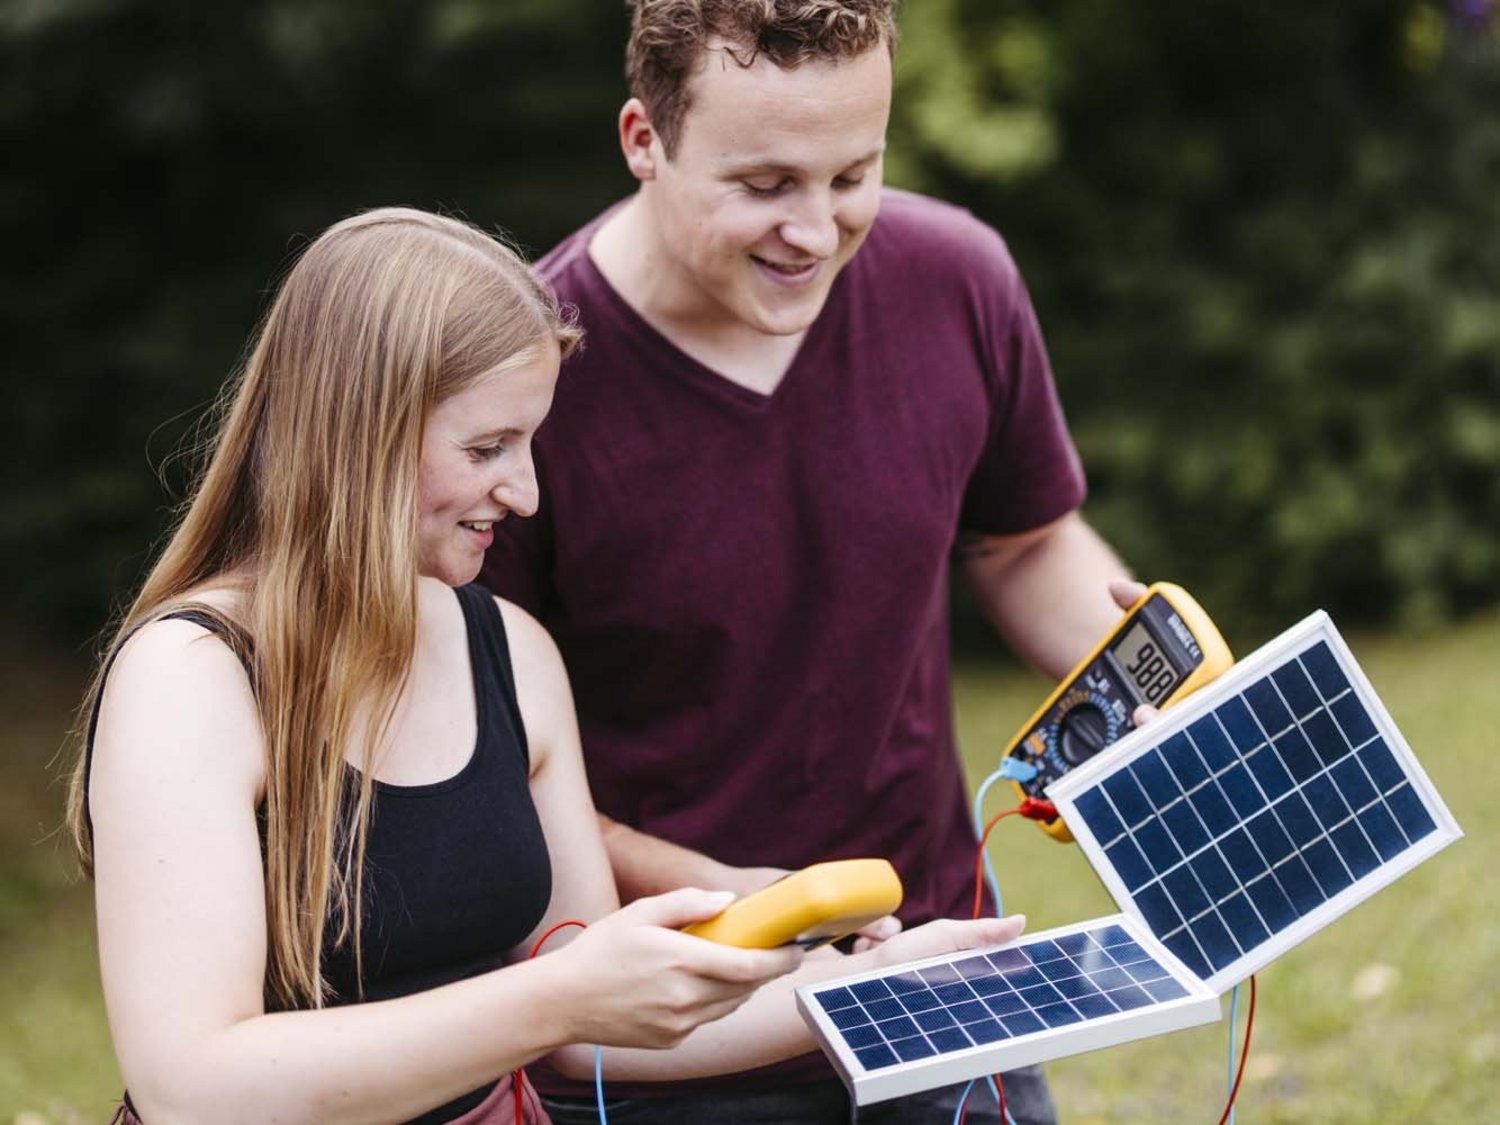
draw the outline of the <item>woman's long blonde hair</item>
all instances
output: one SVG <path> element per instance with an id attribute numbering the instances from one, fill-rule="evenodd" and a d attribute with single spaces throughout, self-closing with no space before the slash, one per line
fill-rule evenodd
<path id="1" fill-rule="evenodd" d="M 265 747 L 264 846 L 268 943 L 266 1002 L 276 1007 L 321 1006 L 328 993 L 320 962 L 324 945 L 351 942 L 359 960 L 362 870 L 371 790 L 369 769 L 362 771 L 356 804 L 347 801 L 345 757 L 361 762 L 383 732 L 410 669 L 416 638 L 418 475 L 423 422 L 430 407 L 490 374 L 536 360 L 555 342 L 566 355 L 579 336 L 547 289 L 513 250 L 459 220 L 390 207 L 344 219 L 311 243 L 286 275 L 239 374 L 225 387 L 212 454 L 165 549 L 113 634 L 80 713 L 83 733 L 102 690 L 107 658 L 136 628 L 192 601 L 194 590 L 235 577 L 242 579 L 234 627 L 244 634 Z M 69 822 L 84 871 L 93 873 L 84 755 L 81 751 L 70 791 Z M 368 744 L 352 753 L 355 733 Z"/>

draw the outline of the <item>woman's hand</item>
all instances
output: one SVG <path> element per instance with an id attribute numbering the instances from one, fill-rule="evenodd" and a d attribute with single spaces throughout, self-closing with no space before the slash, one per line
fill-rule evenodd
<path id="1" fill-rule="evenodd" d="M 802 960 L 801 949 L 749 950 L 723 945 L 677 932 L 680 927 L 715 916 L 733 900 L 733 894 L 687 888 L 639 900 L 599 920 L 554 955 L 567 971 L 561 987 L 572 995 L 571 1041 L 614 1046 L 665 1048 L 674 1046 L 700 1025 L 719 1019 L 738 1008 L 761 985 L 795 969 Z"/>
<path id="2" fill-rule="evenodd" d="M 870 964 L 874 967 L 887 967 L 971 949 L 999 945 L 1013 940 L 1024 930 L 1025 915 L 1012 915 L 1004 918 L 984 918 L 973 920 L 940 919 L 900 933 L 883 942 L 872 951 Z"/>

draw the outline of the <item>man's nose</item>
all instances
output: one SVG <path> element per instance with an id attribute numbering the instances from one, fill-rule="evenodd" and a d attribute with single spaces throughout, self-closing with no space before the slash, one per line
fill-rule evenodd
<path id="1" fill-rule="evenodd" d="M 801 194 L 794 202 L 794 211 L 780 227 L 781 237 L 788 245 L 813 257 L 824 259 L 832 257 L 838 248 L 839 234 L 831 194 L 826 190 L 813 190 Z"/>

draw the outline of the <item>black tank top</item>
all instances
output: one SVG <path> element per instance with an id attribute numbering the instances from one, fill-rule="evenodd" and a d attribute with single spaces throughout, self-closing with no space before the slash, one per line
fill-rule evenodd
<path id="1" fill-rule="evenodd" d="M 451 777 L 431 784 L 404 787 L 374 781 L 364 877 L 363 943 L 363 999 L 378 1000 L 404 996 L 478 975 L 502 965 L 505 952 L 523 940 L 540 923 L 552 895 L 550 858 L 529 790 L 529 755 L 503 622 L 494 598 L 476 584 L 456 589 L 465 618 L 476 705 L 478 734 L 469 762 Z M 324 970 L 339 1003 L 352 1003 L 359 997 L 352 949 L 324 948 Z M 482 1102 L 492 1083 L 414 1119 L 422 1125 L 450 1120 Z M 210 614 L 184 609 L 168 616 L 187 619 L 224 637 L 225 624 Z M 85 785 L 90 765 L 97 706 L 86 745 Z M 352 767 L 347 778 L 351 798 L 357 789 L 358 777 Z M 224 638 L 238 652 L 244 651 L 231 637 Z"/>

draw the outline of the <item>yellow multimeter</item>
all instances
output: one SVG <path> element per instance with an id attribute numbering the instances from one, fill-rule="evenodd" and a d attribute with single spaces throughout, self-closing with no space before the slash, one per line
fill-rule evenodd
<path id="1" fill-rule="evenodd" d="M 1122 620 L 1058 686 L 1007 747 L 1001 770 L 1022 798 L 1041 798 L 1046 786 L 1117 740 L 1133 727 L 1132 714 L 1141 703 L 1164 709 L 1218 676 L 1234 663 L 1232 654 L 1212 620 L 1186 591 L 1173 583 L 1153 583 Z M 1074 839 L 1060 817 L 1038 822 L 1049 835 L 1064 843 Z"/>
<path id="2" fill-rule="evenodd" d="M 896 910 L 904 896 L 899 876 L 887 860 L 871 858 L 824 862 L 796 871 L 736 901 L 715 917 L 685 927 L 683 932 L 709 940 L 745 948 L 773 948 L 793 942 L 810 949 L 839 939 Z"/>

